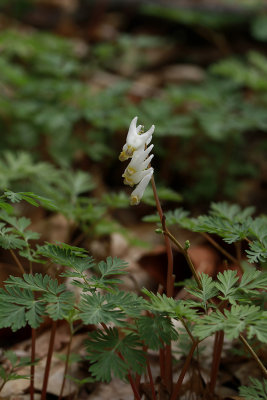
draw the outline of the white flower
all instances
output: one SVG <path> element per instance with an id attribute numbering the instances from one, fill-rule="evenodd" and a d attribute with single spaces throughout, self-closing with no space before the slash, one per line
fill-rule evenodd
<path id="1" fill-rule="evenodd" d="M 136 173 L 137 171 L 144 170 L 147 168 L 151 161 L 154 156 L 150 155 L 147 159 L 147 157 L 151 151 L 154 146 L 153 144 L 146 149 L 145 150 L 141 148 L 141 149 L 135 151 L 130 162 L 128 166 L 125 170 L 123 176 L 122 174 L 123 177 L 128 176 L 130 176 Z"/>
<path id="2" fill-rule="evenodd" d="M 130 202 L 131 205 L 137 205 L 139 204 L 141 199 L 148 184 L 152 177 L 153 173 L 153 168 L 150 168 L 148 171 L 150 172 L 146 174 L 136 187 L 134 191 L 132 192 Z"/>
<path id="3" fill-rule="evenodd" d="M 151 167 L 148 169 L 142 170 L 138 170 L 138 171 L 131 175 L 123 174 L 124 180 L 124 184 L 131 186 L 135 186 L 134 185 L 139 183 L 144 177 L 152 171 L 153 174 L 153 168 Z"/>
<path id="4" fill-rule="evenodd" d="M 124 177 L 124 184 L 132 186 L 137 185 L 131 195 L 130 204 L 135 205 L 139 204 L 146 188 L 153 174 L 153 168 L 149 165 L 153 157 L 153 154 L 149 155 L 154 146 L 153 144 L 147 147 L 152 139 L 152 135 L 155 128 L 153 124 L 145 134 L 143 131 L 143 127 L 140 125 L 136 128 L 137 118 L 136 116 L 131 122 L 125 144 L 119 157 L 120 161 L 124 161 L 131 157 L 131 160 L 128 166 L 125 170 L 122 176 Z"/>
<path id="5" fill-rule="evenodd" d="M 146 132 L 142 132 L 142 127 L 140 124 L 137 128 L 136 125 L 137 121 L 137 117 L 136 117 L 131 121 L 126 140 L 126 144 L 124 145 L 121 153 L 119 157 L 120 161 L 124 161 L 132 157 L 135 151 L 141 148 L 143 148 L 144 149 L 146 145 L 150 143 L 155 127 L 153 124 L 150 129 Z"/>

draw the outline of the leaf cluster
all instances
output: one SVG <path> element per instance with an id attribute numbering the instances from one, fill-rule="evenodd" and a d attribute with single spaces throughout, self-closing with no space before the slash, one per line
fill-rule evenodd
<path id="1" fill-rule="evenodd" d="M 217 235 L 222 238 L 225 242 L 229 244 L 246 240 L 249 247 L 246 251 L 247 257 L 250 263 L 263 262 L 267 257 L 267 233 L 266 216 L 264 215 L 255 218 L 251 217 L 254 212 L 254 207 L 247 207 L 243 209 L 237 204 L 230 204 L 226 202 L 216 203 L 212 202 L 210 208 L 208 215 L 201 215 L 196 218 L 189 217 L 189 213 L 182 208 L 175 209 L 166 213 L 166 224 L 169 225 L 177 224 L 184 228 L 195 232 L 213 234 Z M 158 215 L 148 215 L 142 219 L 147 222 L 160 222 Z"/>
<path id="2" fill-rule="evenodd" d="M 241 386 L 239 389 L 239 394 L 246 400 L 262 400 L 266 399 L 267 395 L 267 379 L 263 379 L 263 381 L 261 381 L 255 378 L 250 378 L 251 385 L 249 386 Z"/>
<path id="3" fill-rule="evenodd" d="M 59 284 L 57 280 L 52 278 L 47 275 L 37 274 L 24 274 L 23 277 L 18 277 L 10 276 L 5 283 L 5 287 L 0 289 L 0 327 L 10 327 L 14 331 L 26 326 L 27 322 L 33 328 L 37 328 L 42 323 L 44 315 L 47 315 L 54 320 L 64 319 L 73 308 L 74 304 L 74 297 L 73 293 L 67 290 L 64 284 Z"/>

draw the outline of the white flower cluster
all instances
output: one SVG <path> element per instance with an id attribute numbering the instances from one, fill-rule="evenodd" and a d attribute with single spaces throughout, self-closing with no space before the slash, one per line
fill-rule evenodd
<path id="1" fill-rule="evenodd" d="M 125 144 L 119 157 L 120 162 L 132 158 L 128 166 L 123 173 L 124 184 L 132 186 L 137 185 L 131 196 L 130 205 L 138 205 L 153 174 L 153 168 L 149 166 L 153 156 L 149 154 L 154 146 L 152 143 L 148 148 L 148 146 L 152 139 L 152 135 L 154 131 L 155 127 L 153 124 L 147 132 L 143 132 L 143 125 L 136 126 L 137 120 L 136 116 L 131 122 Z"/>

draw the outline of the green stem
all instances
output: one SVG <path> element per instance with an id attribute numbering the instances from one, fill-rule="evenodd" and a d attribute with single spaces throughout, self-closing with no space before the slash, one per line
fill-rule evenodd
<path id="1" fill-rule="evenodd" d="M 46 363 L 45 371 L 43 380 L 43 384 L 41 396 L 41 400 L 46 400 L 46 395 L 48 383 L 49 375 L 51 364 L 52 357 L 54 344 L 56 331 L 57 325 L 57 321 L 53 321 L 52 324 L 51 330 L 50 337 L 48 352 Z"/>
<path id="2" fill-rule="evenodd" d="M 247 350 L 251 355 L 257 363 L 259 367 L 263 373 L 266 379 L 267 379 L 267 369 L 266 369 L 261 361 L 257 355 L 247 341 L 241 333 L 239 336 L 239 337 L 242 342 L 246 348 Z"/>

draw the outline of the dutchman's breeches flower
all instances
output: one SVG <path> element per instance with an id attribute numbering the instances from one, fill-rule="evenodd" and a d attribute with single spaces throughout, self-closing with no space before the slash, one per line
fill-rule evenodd
<path id="1" fill-rule="evenodd" d="M 143 127 L 140 125 L 136 128 L 137 118 L 136 116 L 131 122 L 125 144 L 119 157 L 120 161 L 124 161 L 130 158 L 132 158 L 128 166 L 125 170 L 122 176 L 124 177 L 124 184 L 132 186 L 137 185 L 131 196 L 130 205 L 138 205 L 153 174 L 153 169 L 150 165 L 153 155 L 148 156 L 154 146 L 152 144 L 147 148 L 152 139 L 152 135 L 155 128 L 153 124 L 147 132 L 143 132 Z"/>

